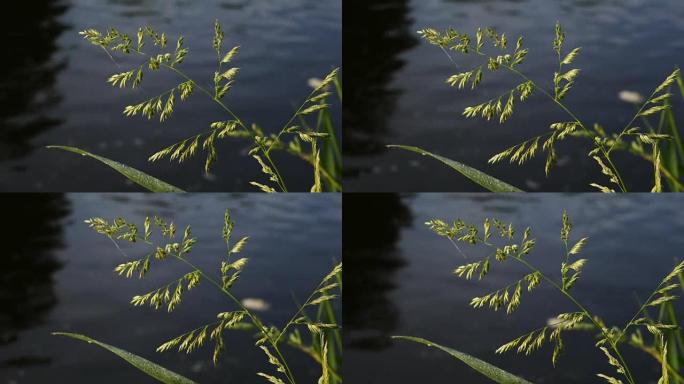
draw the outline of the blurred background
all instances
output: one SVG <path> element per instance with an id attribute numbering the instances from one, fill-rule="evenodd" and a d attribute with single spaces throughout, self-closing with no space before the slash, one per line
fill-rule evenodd
<path id="1" fill-rule="evenodd" d="M 341 0 L 276 0 L 272 1 L 216 0 L 197 1 L 185 0 L 40 0 L 14 3 L 5 10 L 6 21 L 2 24 L 3 48 L 9 57 L 0 64 L 0 191 L 140 191 L 115 172 L 92 160 L 53 150 L 46 150 L 44 146 L 54 144 L 77 146 L 137 168 L 186 190 L 219 191 L 253 191 L 248 181 L 264 179 L 259 166 L 247 154 L 248 142 L 238 140 L 223 140 L 218 146 L 219 160 L 209 176 L 203 173 L 204 157 L 199 156 L 180 166 L 166 161 L 150 164 L 146 159 L 156 151 L 207 129 L 211 122 L 226 118 L 211 100 L 197 92 L 185 103 L 177 103 L 174 115 L 163 124 L 142 118 L 127 118 L 122 115 L 123 107 L 149 98 L 169 89 L 178 78 L 166 73 L 146 74 L 142 89 L 134 91 L 113 88 L 105 82 L 111 74 L 121 72 L 102 50 L 83 40 L 77 32 L 89 28 L 105 29 L 112 26 L 134 35 L 139 26 L 148 25 L 167 33 L 172 43 L 182 34 L 190 53 L 181 68 L 201 84 L 211 84 L 217 56 L 212 47 L 213 25 L 215 18 L 221 22 L 226 36 L 225 46 L 241 45 L 241 51 L 234 64 L 243 68 L 234 87 L 224 100 L 247 123 L 257 123 L 267 132 L 278 131 L 311 90 L 307 80 L 324 76 L 333 68 L 341 65 Z M 292 190 L 308 191 L 311 185 L 311 168 L 298 158 L 276 154 Z M 339 130 L 339 110 L 333 109 Z"/>
<path id="2" fill-rule="evenodd" d="M 345 194 L 343 204 L 344 224 L 345 298 L 344 303 L 345 379 L 351 383 L 491 383 L 476 372 L 443 352 L 413 343 L 390 340 L 391 335 L 417 336 L 468 353 L 536 383 L 596 383 L 596 373 L 613 373 L 602 353 L 593 347 L 596 340 L 590 332 L 573 332 L 564 336 L 566 348 L 555 369 L 551 363 L 551 348 L 546 347 L 529 357 L 493 353 L 499 346 L 546 323 L 548 319 L 573 309 L 557 290 L 543 283 L 522 300 L 522 304 L 513 315 L 469 307 L 470 299 L 501 288 L 520 278 L 526 270 L 513 263 L 493 264 L 487 279 L 467 281 L 455 277 L 452 272 L 457 267 L 484 255 L 475 248 L 461 247 L 471 257 L 464 259 L 447 239 L 437 236 L 423 223 L 436 217 L 449 221 L 460 219 L 479 225 L 487 217 L 513 223 L 519 232 L 529 225 L 538 244 L 527 259 L 541 269 L 556 276 L 560 263 L 559 254 L 565 250 L 559 236 L 563 209 L 567 211 L 574 226 L 571 240 L 590 236 L 582 254 L 589 260 L 580 280 L 573 289 L 575 295 L 590 311 L 599 315 L 609 324 L 625 324 L 664 276 L 672 270 L 684 247 L 684 237 L 673 235 L 684 231 L 684 217 L 672 214 L 684 201 L 676 195 L 651 196 L 638 194 L 611 196 L 592 194 L 563 195 L 559 194 L 509 195 L 459 194 Z M 654 383 L 659 376 L 660 365 L 646 353 L 626 345 L 622 349 L 640 383 Z M 683 314 L 681 301 L 676 307 L 680 318 Z"/>
<path id="3" fill-rule="evenodd" d="M 156 214 L 174 221 L 181 230 L 189 224 L 198 241 L 190 256 L 205 270 L 216 271 L 220 257 L 226 252 L 221 234 L 224 209 L 229 208 L 236 223 L 234 237 L 251 236 L 243 254 L 251 261 L 232 291 L 239 297 L 256 299 L 263 310 L 258 313 L 267 324 L 284 324 L 341 256 L 341 198 L 332 194 L 315 196 L 291 194 L 287 196 L 207 194 L 200 195 L 98 194 L 41 194 L 37 195 L 6 195 L 0 201 L 6 219 L 2 226 L 3 246 L 0 264 L 0 384 L 13 384 L 57 382 L 62 383 L 151 383 L 155 382 L 111 353 L 81 342 L 49 335 L 53 330 L 81 333 L 140 355 L 202 383 L 229 382 L 247 383 L 259 381 L 255 372 L 272 370 L 249 332 L 229 332 L 225 333 L 226 351 L 217 367 L 211 363 L 212 346 L 206 347 L 190 355 L 175 352 L 155 353 L 158 345 L 191 329 L 215 320 L 216 313 L 234 309 L 212 286 L 202 284 L 184 296 L 183 303 L 171 314 L 146 307 L 134 308 L 129 303 L 132 296 L 158 288 L 189 270 L 171 260 L 152 268 L 144 280 L 119 278 L 112 269 L 124 260 L 109 239 L 92 231 L 82 220 L 95 216 L 110 218 L 123 217 L 142 226 L 145 216 Z M 315 382 L 321 371 L 309 356 L 286 347 L 284 351 L 293 370 L 303 382 Z M 145 254 L 145 247 L 126 247 L 130 256 Z"/>
<path id="4" fill-rule="evenodd" d="M 546 131 L 551 123 L 568 119 L 555 105 L 540 95 L 533 96 L 525 103 L 519 103 L 513 117 L 502 126 L 482 119 L 466 119 L 461 116 L 463 109 L 497 96 L 518 84 L 509 74 L 487 75 L 476 91 L 459 91 L 444 84 L 448 76 L 481 63 L 467 56 L 455 55 L 460 68 L 455 67 L 438 48 L 419 40 L 416 31 L 428 26 L 441 30 L 451 26 L 463 32 L 474 33 L 478 27 L 492 26 L 507 34 L 513 42 L 521 34 L 530 52 L 521 70 L 549 89 L 558 61 L 551 47 L 556 19 L 561 22 L 567 35 L 565 48 L 580 46 L 584 49 L 574 64 L 583 70 L 565 101 L 586 123 L 600 122 L 610 133 L 621 129 L 635 113 L 636 106 L 619 99 L 618 94 L 626 90 L 648 95 L 677 66 L 683 65 L 681 52 L 684 47 L 684 6 L 680 0 L 663 0 L 656 3 L 646 0 L 347 0 L 344 6 L 344 66 L 347 77 L 344 117 L 345 189 L 349 191 L 421 192 L 428 191 L 480 191 L 479 187 L 440 163 L 414 154 L 385 148 L 388 143 L 418 146 L 472 166 L 528 191 L 592 191 L 588 183 L 606 179 L 586 153 L 591 149 L 586 141 L 572 140 L 559 147 L 559 164 L 548 179 L 544 173 L 544 157 L 520 167 L 504 163 L 491 167 L 486 161 L 494 154 Z M 631 190 L 649 190 L 652 186 L 652 165 L 631 156 L 616 157 Z M 677 92 L 674 112 L 680 123 L 684 118 L 684 104 Z"/>

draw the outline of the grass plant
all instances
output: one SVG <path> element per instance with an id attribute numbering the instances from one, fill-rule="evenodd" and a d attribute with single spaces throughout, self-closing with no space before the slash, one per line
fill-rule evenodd
<path id="1" fill-rule="evenodd" d="M 579 138 L 589 142 L 590 148 L 587 154 L 601 171 L 606 180 L 592 182 L 591 186 L 602 192 L 629 192 L 629 184 L 613 155 L 618 152 L 627 152 L 650 163 L 653 168 L 652 192 L 661 192 L 666 188 L 678 192 L 684 190 L 682 175 L 684 168 L 684 148 L 672 108 L 674 91 L 677 87 L 684 98 L 684 84 L 679 68 L 675 69 L 641 101 L 640 106 L 625 126 L 611 133 L 598 123 L 589 124 L 564 100 L 579 79 L 580 69 L 573 66 L 582 48 L 565 49 L 566 37 L 561 25 L 557 22 L 551 47 L 557 59 L 557 66 L 551 77 L 551 85 L 548 89 L 521 70 L 530 50 L 525 47 L 523 37 L 518 37 L 513 44 L 507 35 L 492 28 L 479 28 L 474 35 L 449 28 L 442 32 L 432 28 L 423 29 L 418 32 L 423 39 L 439 48 L 453 64 L 458 63 L 455 55 L 474 56 L 482 62 L 473 68 L 450 75 L 445 82 L 450 86 L 459 89 L 476 89 L 494 72 L 506 72 L 520 81 L 515 87 L 495 97 L 464 109 L 463 116 L 467 118 L 481 118 L 488 121 L 495 120 L 503 124 L 512 116 L 517 108 L 534 94 L 540 94 L 566 115 L 568 119 L 549 123 L 548 129 L 540 134 L 508 147 L 488 159 L 489 164 L 495 164 L 505 161 L 520 166 L 532 159 L 543 154 L 545 158 L 545 174 L 549 175 L 556 163 L 558 156 L 557 143 L 573 138 Z M 485 189 L 496 192 L 510 192 L 510 188 L 499 188 L 482 175 L 471 177 L 476 170 L 463 165 L 455 169 Z M 412 151 L 436 156 L 422 149 Z M 411 150 L 411 147 L 392 145 L 399 148 Z M 442 158 L 437 158 L 447 165 L 452 166 Z"/>
<path id="2" fill-rule="evenodd" d="M 556 272 L 544 271 L 537 267 L 531 257 L 536 242 L 529 227 L 520 232 L 510 223 L 504 223 L 496 219 L 485 219 L 481 226 L 470 224 L 459 219 L 450 224 L 443 220 L 435 219 L 426 223 L 432 231 L 452 243 L 460 255 L 467 256 L 466 247 L 485 247 L 489 255 L 455 268 L 454 273 L 457 277 L 468 280 L 485 280 L 491 269 L 503 263 L 515 263 L 527 270 L 522 276 L 509 284 L 494 291 L 472 298 L 470 306 L 478 309 L 503 310 L 508 315 L 516 311 L 523 300 L 542 284 L 550 286 L 563 298 L 575 307 L 574 311 L 556 314 L 553 321 L 546 321 L 540 326 L 503 344 L 496 350 L 497 354 L 511 353 L 530 355 L 549 345 L 552 349 L 551 362 L 555 366 L 565 348 L 564 338 L 568 331 L 585 330 L 596 332 L 595 346 L 604 354 L 613 371 L 596 373 L 598 377 L 611 384 L 626 383 L 637 384 L 632 368 L 637 364 L 627 360 L 623 352 L 628 345 L 637 347 L 655 358 L 661 368 L 658 384 L 681 383 L 682 345 L 681 331 L 673 305 L 677 298 L 675 290 L 682 289 L 684 262 L 677 263 L 673 270 L 661 279 L 647 298 L 640 303 L 630 320 L 626 324 L 610 325 L 575 296 L 573 289 L 580 280 L 584 269 L 589 263 L 589 259 L 583 257 L 583 249 L 589 238 L 573 236 L 573 226 L 567 214 L 563 213 L 560 234 L 562 248 L 559 253 L 559 268 Z M 530 383 L 524 379 L 502 370 L 488 363 L 458 351 L 416 337 L 398 336 L 396 338 L 415 342 L 443 350 L 498 383 Z M 658 309 L 658 315 L 654 317 L 648 311 Z"/>
<path id="3" fill-rule="evenodd" d="M 122 218 L 108 220 L 97 217 L 86 220 L 87 224 L 98 233 L 110 239 L 126 261 L 116 266 L 114 270 L 119 276 L 130 279 L 143 279 L 152 268 L 160 268 L 164 262 L 174 261 L 187 267 L 187 272 L 159 288 L 133 296 L 131 304 L 137 307 L 148 306 L 156 310 L 174 311 L 186 298 L 190 291 L 202 283 L 215 287 L 217 292 L 226 298 L 226 303 L 233 308 L 216 314 L 215 321 L 201 325 L 161 344 L 156 350 L 160 353 L 175 350 L 189 354 L 208 344 L 213 345 L 213 363 L 218 364 L 227 346 L 223 336 L 227 331 L 252 332 L 256 335 L 255 347 L 263 351 L 265 358 L 273 366 L 273 371 L 256 373 L 263 381 L 275 384 L 295 384 L 303 381 L 298 380 L 283 352 L 283 347 L 288 346 L 303 352 L 319 365 L 321 370 L 319 384 L 338 384 L 342 382 L 341 371 L 341 335 L 332 302 L 340 296 L 342 287 L 341 279 L 342 263 L 338 264 L 325 276 L 304 301 L 298 304 L 289 321 L 280 326 L 270 325 L 266 323 L 238 297 L 231 290 L 239 281 L 241 274 L 248 264 L 249 259 L 243 256 L 249 240 L 247 236 L 235 240 L 233 235 L 235 223 L 226 209 L 222 234 L 226 247 L 226 254 L 216 258 L 217 269 L 214 273 L 199 267 L 191 253 L 198 240 L 192 234 L 190 225 L 186 227 L 180 237 L 174 223 L 158 217 L 147 217 L 141 227 Z M 147 374 L 165 383 L 193 383 L 190 380 L 131 353 L 79 334 L 55 333 L 95 344 L 112 352 Z M 143 257 L 129 257 L 120 245 L 121 241 L 147 248 Z"/>
<path id="4" fill-rule="evenodd" d="M 279 130 L 274 133 L 266 133 L 258 125 L 245 122 L 225 103 L 224 98 L 233 89 L 241 69 L 233 65 L 239 53 L 240 46 L 224 49 L 224 33 L 220 23 L 215 21 L 212 45 L 216 54 L 216 68 L 211 77 L 211 86 L 205 86 L 203 81 L 196 80 L 182 70 L 182 65 L 189 53 L 183 36 L 179 36 L 174 44 L 170 43 L 167 34 L 158 32 L 149 26 L 140 27 L 135 35 L 129 35 L 113 27 L 104 32 L 92 28 L 79 32 L 87 41 L 103 50 L 115 62 L 116 55 L 139 58 L 139 65 L 112 75 L 106 80 L 112 87 L 138 89 L 149 75 L 160 70 L 169 71 L 178 77 L 178 83 L 164 91 L 123 109 L 123 114 L 128 117 L 140 116 L 149 119 L 158 119 L 160 123 L 171 118 L 176 108 L 194 94 L 199 93 L 208 98 L 224 112 L 226 119 L 207 123 L 207 129 L 157 151 L 148 158 L 152 162 L 166 160 L 181 163 L 202 152 L 205 158 L 204 171 L 208 173 L 218 158 L 217 141 L 229 138 L 250 140 L 251 144 L 249 153 L 267 179 L 249 182 L 263 192 L 288 192 L 285 173 L 274 160 L 273 152 L 283 151 L 301 159 L 312 168 L 312 183 L 311 192 L 341 191 L 341 154 L 329 108 L 336 98 L 342 102 L 342 96 L 338 69 L 334 69 L 314 85 L 313 89 Z M 158 191 L 153 186 L 161 181 L 149 176 L 122 172 L 122 164 L 76 148 L 60 146 L 48 146 L 83 154 L 94 158 L 115 169 L 136 183 L 152 191 Z"/>

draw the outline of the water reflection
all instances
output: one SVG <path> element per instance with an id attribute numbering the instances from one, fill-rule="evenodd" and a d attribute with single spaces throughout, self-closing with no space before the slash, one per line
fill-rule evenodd
<path id="1" fill-rule="evenodd" d="M 62 247 L 63 219 L 69 212 L 69 205 L 63 195 L 5 195 L 0 201 L 0 208 L 6 220 L 12 220 L 3 226 L 3 254 L 0 260 L 0 334 L 0 348 L 19 341 L 19 333 L 43 323 L 57 303 L 53 274 L 63 266 L 55 257 L 55 251 Z M 19 367 L 48 363 L 50 358 L 32 355 L 25 355 L 18 351 L 9 356 L 3 356 L 0 367 Z"/>
<path id="2" fill-rule="evenodd" d="M 398 309 L 388 295 L 394 290 L 397 270 L 404 266 L 405 262 L 395 248 L 400 238 L 400 230 L 411 223 L 411 212 L 397 195 L 373 194 L 350 194 L 344 196 L 343 247 L 343 256 L 345 264 L 345 295 L 349 295 L 355 299 L 343 301 L 345 336 L 344 341 L 346 346 L 367 349 L 382 349 L 390 343 L 388 337 L 396 327 L 399 321 Z"/>
<path id="3" fill-rule="evenodd" d="M 387 117 L 392 114 L 401 91 L 391 85 L 395 73 L 405 65 L 405 60 L 399 56 L 417 44 L 414 34 L 410 29 L 411 21 L 408 15 L 410 11 L 409 0 L 354 0 L 345 2 L 343 11 L 345 20 L 349 15 L 355 25 L 343 29 L 343 51 L 348 52 L 344 56 L 344 67 L 347 84 L 354 84 L 345 88 L 346 95 L 343 117 L 345 152 L 349 154 L 364 154 L 375 153 L 383 149 L 384 143 L 378 139 L 387 133 Z"/>
<path id="4" fill-rule="evenodd" d="M 3 38 L 3 50 L 8 57 L 0 62 L 0 155 L 0 161 L 19 158 L 27 155 L 32 149 L 31 140 L 38 135 L 60 124 L 62 119 L 49 116 L 50 107 L 60 102 L 62 96 L 54 89 L 58 74 L 65 66 L 64 61 L 54 59 L 54 55 L 57 49 L 57 40 L 68 27 L 59 20 L 62 15 L 69 7 L 60 0 L 52 1 L 42 0 L 27 2 L 13 2 L 11 17 L 6 17 L 0 28 Z M 20 166 L 14 171 L 22 171 Z"/>

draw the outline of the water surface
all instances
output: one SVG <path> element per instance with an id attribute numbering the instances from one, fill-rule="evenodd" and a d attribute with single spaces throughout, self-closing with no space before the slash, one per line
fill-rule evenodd
<path id="1" fill-rule="evenodd" d="M 135 308 L 128 304 L 132 296 L 153 290 L 174 280 L 188 269 L 172 260 L 154 265 L 144 280 L 120 278 L 111 270 L 124 259 L 109 240 L 89 229 L 83 220 L 95 216 L 111 218 L 119 216 L 140 224 L 146 215 L 156 214 L 174 221 L 181 229 L 190 224 L 198 242 L 190 256 L 198 265 L 216 275 L 219 261 L 226 252 L 221 233 L 224 208 L 230 208 L 236 224 L 234 237 L 251 236 L 243 254 L 251 259 L 232 291 L 237 297 L 263 299 L 269 308 L 259 314 L 265 323 L 280 325 L 288 321 L 296 309 L 340 257 L 341 241 L 340 197 L 334 195 L 316 196 L 291 194 L 286 196 L 204 194 L 184 196 L 153 196 L 148 194 L 72 195 L 7 196 L 1 200 L 2 208 L 13 220 L 3 224 L 3 255 L 0 266 L 0 383 L 88 383 L 155 382 L 109 353 L 83 343 L 50 335 L 53 330 L 82 333 L 140 355 L 202 383 L 257 382 L 256 371 L 272 372 L 262 352 L 253 346 L 255 340 L 249 332 L 225 333 L 226 351 L 217 367 L 211 363 L 211 345 L 190 356 L 173 352 L 159 354 L 154 351 L 161 343 L 196 327 L 214 321 L 216 313 L 234 309 L 231 303 L 206 282 L 187 294 L 174 313 L 156 312 L 149 307 Z M 284 348 L 293 370 L 302 382 L 314 382 L 320 375 L 317 364 L 300 352 Z M 124 251 L 132 257 L 146 255 L 145 247 L 125 247 Z"/>
<path id="2" fill-rule="evenodd" d="M 111 74 L 124 71 L 113 63 L 102 50 L 85 42 L 77 33 L 87 28 L 105 29 L 112 26 L 134 35 L 140 25 L 149 25 L 168 34 L 171 42 L 182 34 L 190 53 L 181 68 L 201 84 L 209 85 L 216 67 L 216 54 L 211 46 L 214 19 L 221 20 L 226 37 L 225 46 L 241 45 L 241 52 L 234 63 L 242 69 L 236 84 L 224 100 L 247 124 L 257 123 L 267 132 L 277 132 L 311 90 L 307 83 L 309 79 L 322 76 L 341 64 L 341 1 L 281 0 L 269 1 L 213 0 L 206 1 L 166 0 L 42 0 L 28 3 L 12 3 L 5 11 L 7 19 L 3 25 L 4 49 L 12 55 L 0 65 L 0 190 L 21 191 L 110 191 L 139 190 L 113 171 L 93 161 L 67 153 L 45 150 L 44 145 L 58 144 L 77 146 L 138 168 L 184 189 L 210 191 L 253 191 L 248 181 L 264 179 L 259 166 L 247 154 L 249 142 L 226 140 L 218 145 L 219 160 L 210 175 L 204 175 L 202 155 L 181 165 L 166 162 L 148 163 L 147 158 L 156 151 L 208 129 L 210 122 L 227 119 L 217 105 L 197 91 L 186 103 L 177 103 L 175 115 L 163 124 L 139 118 L 127 118 L 122 115 L 123 108 L 164 92 L 180 81 L 178 77 L 165 73 L 146 74 L 143 86 L 139 91 L 125 91 L 109 86 L 105 81 Z M 292 190 L 308 191 L 311 185 L 311 169 L 299 159 L 277 155 Z M 139 62 L 117 59 L 124 69 Z"/>
<path id="3" fill-rule="evenodd" d="M 345 377 L 349 382 L 378 383 L 489 383 L 474 371 L 441 352 L 411 343 L 391 341 L 390 335 L 418 336 L 467 352 L 537 383 L 596 383 L 595 373 L 612 372 L 601 352 L 593 349 L 594 337 L 588 333 L 565 334 L 566 349 L 555 370 L 551 363 L 551 348 L 546 347 L 531 357 L 493 354 L 500 345 L 545 324 L 550 317 L 575 309 L 556 289 L 544 284 L 523 297 L 522 304 L 514 314 L 469 308 L 470 299 L 499 289 L 519 279 L 527 271 L 512 263 L 494 264 L 484 281 L 464 281 L 451 274 L 454 268 L 483 256 L 482 250 L 460 247 L 469 256 L 466 260 L 447 240 L 434 234 L 422 223 L 434 218 L 481 223 L 487 217 L 514 223 L 519 231 L 531 225 L 537 244 L 527 260 L 556 277 L 564 249 L 559 237 L 562 210 L 566 209 L 574 225 L 572 238 L 589 237 L 582 256 L 589 259 L 581 279 L 573 289 L 575 295 L 590 311 L 599 315 L 610 324 L 625 324 L 645 298 L 682 257 L 684 238 L 675 235 L 684 231 L 684 218 L 674 213 L 684 201 L 673 195 L 655 198 L 650 195 L 606 196 L 597 194 L 504 196 L 421 194 L 417 195 L 358 194 L 344 196 L 345 323 Z M 625 346 L 623 351 L 640 383 L 652 382 L 658 376 L 659 365 L 644 353 Z M 684 316 L 684 308 L 680 302 L 678 306 Z"/>
<path id="4" fill-rule="evenodd" d="M 386 144 L 403 144 L 419 146 L 485 171 L 523 189 L 531 191 L 591 191 L 588 183 L 605 180 L 597 166 L 585 154 L 592 148 L 580 140 L 559 146 L 559 165 L 548 179 L 544 174 L 544 157 L 521 167 L 505 163 L 491 167 L 486 162 L 492 155 L 546 131 L 550 123 L 568 119 L 552 102 L 540 95 L 532 96 L 526 103 L 518 105 L 513 117 L 503 126 L 480 119 L 466 119 L 461 116 L 463 109 L 500 95 L 520 83 L 508 74 L 487 75 L 476 91 L 459 91 L 446 85 L 445 78 L 482 63 L 457 54 L 458 69 L 437 48 L 419 40 L 416 31 L 427 26 L 442 30 L 451 26 L 473 34 L 477 27 L 493 26 L 513 40 L 522 34 L 530 51 L 522 70 L 548 89 L 558 61 L 551 47 L 556 19 L 561 21 L 567 34 L 566 48 L 584 47 L 575 64 L 583 70 L 565 101 L 588 125 L 598 121 L 610 132 L 619 131 L 635 113 L 635 106 L 619 100 L 618 93 L 625 89 L 648 94 L 677 66 L 683 66 L 684 4 L 678 0 L 651 1 L 645 0 L 604 1 L 494 0 L 373 0 L 345 2 L 344 65 L 347 75 L 344 123 L 345 189 L 359 191 L 480 191 L 479 187 L 434 160 L 386 148 Z M 617 160 L 631 190 L 651 190 L 652 170 L 648 163 L 626 156 L 618 156 Z M 678 94 L 675 114 L 680 122 L 684 117 L 684 104 Z"/>

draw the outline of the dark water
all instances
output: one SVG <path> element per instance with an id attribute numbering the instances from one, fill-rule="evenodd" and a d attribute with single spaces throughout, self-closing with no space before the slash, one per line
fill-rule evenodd
<path id="1" fill-rule="evenodd" d="M 520 229 L 531 225 L 537 244 L 528 260 L 545 271 L 557 272 L 562 244 L 559 238 L 562 210 L 566 209 L 574 225 L 573 237 L 590 236 L 582 254 L 589 260 L 581 280 L 573 289 L 575 295 L 590 311 L 600 315 L 610 324 L 625 324 L 638 308 L 638 297 L 644 298 L 673 267 L 675 258 L 681 258 L 684 238 L 672 235 L 684 231 L 684 217 L 674 214 L 684 201 L 673 195 L 654 198 L 648 195 L 606 196 L 596 194 L 568 195 L 503 196 L 423 194 L 418 195 L 350 194 L 344 197 L 345 323 L 345 379 L 353 383 L 489 383 L 475 372 L 444 354 L 419 345 L 392 341 L 390 335 L 420 336 L 474 355 L 537 383 L 596 383 L 595 373 L 612 372 L 601 353 L 592 348 L 595 341 L 590 334 L 576 333 L 565 337 L 566 349 L 555 370 L 550 362 L 551 351 L 548 347 L 529 358 L 511 355 L 497 356 L 492 352 L 502 344 L 546 323 L 548 318 L 573 309 L 556 290 L 543 285 L 523 299 L 521 307 L 511 316 L 487 310 L 475 310 L 467 306 L 471 298 L 500 288 L 519 278 L 524 271 L 512 264 L 495 264 L 486 280 L 467 282 L 454 277 L 450 271 L 465 261 L 447 240 L 433 234 L 423 223 L 431 218 L 460 219 L 475 223 L 492 216 L 514 224 Z M 659 366 L 649 356 L 625 346 L 623 350 L 640 383 L 656 382 Z"/>
<path id="2" fill-rule="evenodd" d="M 257 164 L 246 155 L 247 142 L 226 140 L 219 145 L 219 161 L 209 177 L 203 175 L 203 158 L 199 157 L 182 165 L 161 162 L 151 165 L 145 159 L 158 150 L 207 129 L 212 121 L 225 120 L 218 107 L 198 92 L 185 103 L 178 103 L 173 118 L 163 123 L 122 116 L 123 107 L 154 96 L 177 84 L 177 78 L 159 73 L 147 76 L 141 91 L 131 92 L 113 88 L 104 82 L 112 73 L 121 72 L 102 51 L 81 39 L 77 32 L 90 27 L 101 29 L 113 26 L 132 34 L 142 25 L 150 25 L 168 34 L 173 41 L 181 33 L 191 51 L 182 68 L 192 77 L 204 84 L 211 82 L 216 62 L 211 42 L 215 18 L 222 22 L 228 48 L 241 44 L 242 50 L 234 63 L 243 69 L 235 86 L 225 100 L 244 121 L 258 124 L 267 132 L 278 131 L 310 90 L 306 80 L 322 76 L 341 64 L 341 2 L 337 0 L 277 0 L 273 1 L 211 0 L 205 1 L 167 0 L 41 0 L 13 3 L 4 10 L 3 47 L 8 56 L 0 66 L 0 189 L 15 191 L 105 191 L 138 190 L 114 172 L 93 161 L 70 154 L 45 150 L 44 145 L 61 144 L 78 146 L 128 164 L 188 190 L 251 191 L 248 181 L 263 179 Z M 311 169 L 300 160 L 278 155 L 291 190 L 309 190 Z"/>
<path id="3" fill-rule="evenodd" d="M 635 107 L 618 99 L 618 92 L 628 89 L 648 95 L 677 65 L 681 67 L 684 29 L 684 4 L 679 0 L 648 1 L 644 0 L 583 0 L 561 1 L 537 0 L 358 0 L 345 2 L 344 64 L 347 81 L 345 107 L 345 189 L 358 191 L 477 191 L 478 187 L 437 162 L 408 153 L 386 150 L 384 145 L 397 143 L 419 146 L 476 167 L 526 190 L 535 191 L 590 191 L 589 183 L 604 179 L 586 154 L 591 148 L 579 140 L 560 147 L 559 165 L 547 180 L 542 158 L 521 167 L 504 164 L 490 166 L 485 163 L 493 154 L 547 130 L 550 123 L 566 118 L 555 105 L 539 95 L 518 106 L 512 118 L 503 126 L 478 119 L 465 119 L 461 115 L 464 108 L 497 96 L 517 84 L 511 76 L 489 76 L 475 92 L 452 89 L 443 82 L 448 76 L 459 71 L 437 48 L 418 40 L 415 30 L 429 26 L 441 29 L 453 26 L 464 32 L 474 32 L 478 26 L 492 26 L 511 36 L 523 35 L 530 53 L 521 69 L 548 89 L 557 62 L 551 47 L 554 22 L 560 19 L 567 34 L 566 47 L 583 46 L 583 51 L 575 63 L 583 70 L 565 102 L 586 122 L 601 122 L 610 132 L 619 130 L 634 115 Z M 619 157 L 618 162 L 632 190 L 648 190 L 652 185 L 652 171 L 646 163 L 629 157 Z M 682 122 L 684 106 L 677 95 L 676 116 Z M 477 63 L 460 55 L 461 69 L 472 67 Z"/>
<path id="4" fill-rule="evenodd" d="M 183 303 L 172 314 L 129 306 L 129 298 L 172 281 L 187 270 L 172 262 L 153 268 L 145 280 L 127 280 L 115 276 L 111 269 L 123 260 L 110 241 L 86 227 L 82 220 L 94 216 L 114 217 L 119 215 L 142 224 L 145 215 L 158 214 L 175 221 L 180 226 L 191 225 L 199 241 L 192 254 L 197 263 L 208 269 L 215 268 L 219 256 L 226 252 L 221 233 L 224 208 L 231 208 L 236 225 L 235 236 L 252 236 L 244 254 L 252 259 L 233 290 L 237 296 L 263 299 L 271 308 L 259 314 L 267 324 L 283 324 L 296 310 L 295 297 L 301 302 L 341 256 L 341 202 L 339 196 L 290 195 L 286 197 L 257 195 L 154 196 L 141 194 L 6 196 L 0 202 L 7 219 L 3 224 L 3 255 L 0 261 L 0 383 L 89 383 L 154 382 L 111 354 L 79 342 L 50 336 L 51 331 L 62 330 L 83 333 L 141 355 L 203 383 L 230 382 L 244 383 L 257 382 L 256 371 L 272 371 L 249 333 L 226 333 L 226 353 L 217 369 L 211 363 L 211 347 L 190 356 L 176 353 L 157 354 L 153 351 L 160 343 L 197 326 L 213 321 L 215 314 L 233 308 L 211 286 L 201 284 L 197 290 L 185 295 Z M 286 354 L 301 382 L 314 382 L 320 374 L 309 357 L 287 349 Z M 125 249 L 131 255 L 144 254 L 144 250 Z"/>

